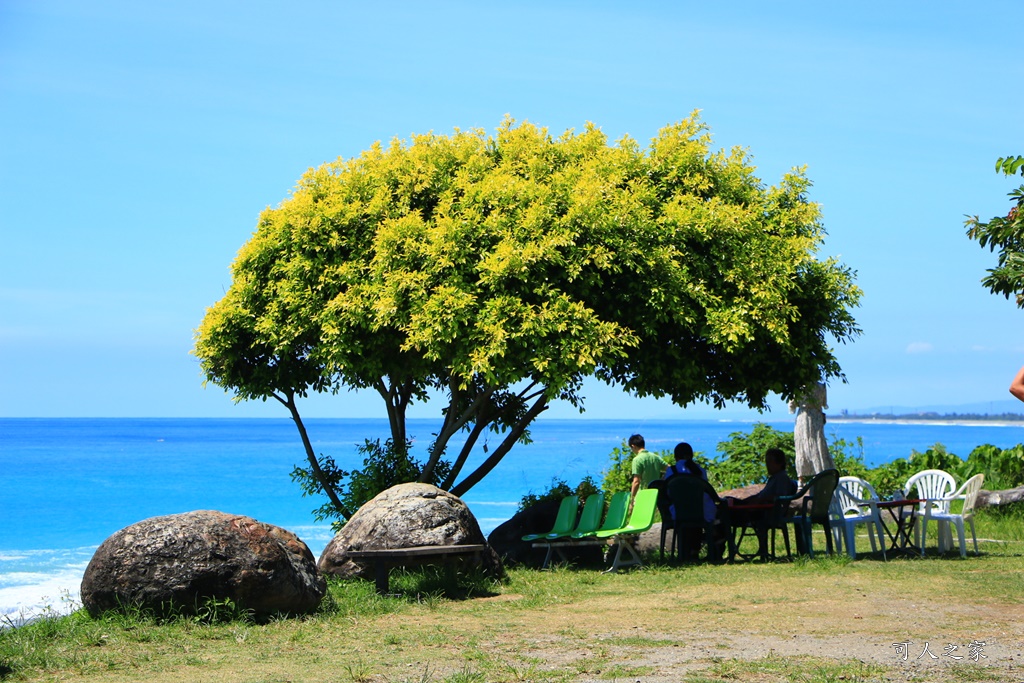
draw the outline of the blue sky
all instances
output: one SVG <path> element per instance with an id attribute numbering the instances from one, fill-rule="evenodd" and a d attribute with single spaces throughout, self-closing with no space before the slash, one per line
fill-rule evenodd
<path id="1" fill-rule="evenodd" d="M 258 212 L 283 200 L 305 169 L 339 157 L 354 157 L 377 140 L 472 127 L 494 130 L 506 113 L 561 132 L 594 121 L 614 139 L 627 134 L 645 144 L 662 127 L 700 109 L 719 146 L 749 148 L 763 180 L 772 185 L 790 167 L 806 164 L 829 233 L 822 255 L 837 255 L 856 271 L 865 296 L 856 314 L 865 334 L 836 351 L 850 383 L 830 386 L 831 410 L 999 402 L 1024 358 L 1024 312 L 978 283 L 995 258 L 964 237 L 963 216 L 1006 214 L 1014 181 L 993 172 L 996 157 L 1024 153 L 1024 59 L 1008 38 L 1019 16 L 1018 2 L 941 3 L 441 2 L 166 3 L 5 0 L 0 5 L 0 416 L 285 416 L 277 404 L 235 404 L 218 387 L 203 388 L 196 360 L 189 355 L 194 327 L 230 284 L 229 264 L 255 228 Z M 705 417 L 709 411 L 636 400 L 594 384 L 588 390 L 588 417 Z M 306 416 L 383 416 L 377 397 L 345 394 L 306 402 Z M 549 416 L 574 416 L 570 408 L 554 407 Z M 413 415 L 434 416 L 438 407 L 425 406 Z"/>

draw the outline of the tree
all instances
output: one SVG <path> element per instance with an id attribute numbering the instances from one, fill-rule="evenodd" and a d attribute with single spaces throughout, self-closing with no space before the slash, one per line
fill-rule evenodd
<path id="1" fill-rule="evenodd" d="M 1007 215 L 994 217 L 983 224 L 976 215 L 968 218 L 965 222 L 968 237 L 994 252 L 998 251 L 997 267 L 987 270 L 988 274 L 981 283 L 995 294 L 1002 294 L 1008 299 L 1013 295 L 1018 306 L 1024 308 L 1024 184 L 1007 194 L 1014 203 Z M 996 171 L 1012 177 L 1019 172 L 1024 176 L 1024 156 L 999 158 L 996 163 Z"/>
<path id="2" fill-rule="evenodd" d="M 661 131 L 646 151 L 627 136 L 612 145 L 594 125 L 553 138 L 545 129 L 506 118 L 493 138 L 479 130 L 420 135 L 309 170 L 287 200 L 261 214 L 256 231 L 233 263 L 233 283 L 224 298 L 209 309 L 196 334 L 195 350 L 207 380 L 235 393 L 236 399 L 275 399 L 287 408 L 300 430 L 312 471 L 342 515 L 348 515 L 319 468 L 298 412 L 296 397 L 348 388 L 375 389 L 384 400 L 394 444 L 406 443 L 405 411 L 432 393 L 444 396 L 443 424 L 429 448 L 419 479 L 429 480 L 456 433 L 468 434 L 441 486 L 461 496 L 491 470 L 517 442 L 529 440 L 528 425 L 556 399 L 583 410 L 582 381 L 593 375 L 636 396 L 668 396 L 680 406 L 702 399 L 721 405 L 732 399 L 760 408 L 771 391 L 787 397 L 809 382 L 843 375 L 828 342 L 852 340 L 859 332 L 851 313 L 860 295 L 849 269 L 833 260 L 814 258 L 824 235 L 818 206 L 805 198 L 810 184 L 801 169 L 785 175 L 777 187 L 764 187 L 744 150 L 711 152 L 709 130 L 696 114 Z M 485 429 L 503 436 L 475 470 L 463 471 Z"/>

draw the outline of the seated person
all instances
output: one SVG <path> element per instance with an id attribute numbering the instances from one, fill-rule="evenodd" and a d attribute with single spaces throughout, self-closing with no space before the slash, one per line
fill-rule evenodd
<path id="1" fill-rule="evenodd" d="M 674 448 L 675 463 L 666 469 L 664 479 L 667 480 L 676 476 L 695 476 L 707 481 L 706 472 L 693 459 L 694 455 L 692 447 L 687 443 L 681 442 Z M 688 530 L 679 537 L 679 543 L 685 543 L 689 552 L 695 556 L 699 554 L 703 538 L 703 530 L 697 527 Z M 717 513 L 715 504 L 708 493 L 703 493 L 703 515 L 706 523 L 714 523 Z M 676 518 L 675 505 L 671 504 L 668 508 L 673 522 Z M 676 534 L 682 534 L 677 529 Z"/>
<path id="2" fill-rule="evenodd" d="M 732 502 L 742 510 L 743 505 L 763 505 L 773 503 L 777 497 L 796 494 L 798 488 L 796 482 L 789 477 L 786 472 L 787 460 L 785 453 L 781 450 L 776 448 L 769 448 L 765 454 L 765 466 L 769 476 L 765 486 L 757 493 L 743 499 L 732 499 Z M 766 541 L 766 528 L 761 524 L 766 518 L 766 514 L 759 511 L 747 511 L 733 516 L 734 525 L 738 523 L 742 525 L 756 525 L 759 545 L 759 552 L 763 557 Z M 801 552 L 802 544 L 802 537 L 797 534 L 797 550 Z"/>
<path id="3" fill-rule="evenodd" d="M 693 459 L 694 455 L 692 447 L 688 443 L 682 442 L 675 447 L 674 453 L 676 461 L 666 469 L 664 477 L 667 480 L 674 476 L 681 475 L 697 476 L 707 482 L 707 473 Z M 709 495 L 704 493 L 704 516 L 706 521 L 713 522 L 716 516 L 716 511 L 714 503 Z M 675 517 L 674 506 L 669 506 L 673 521 Z"/>
<path id="4" fill-rule="evenodd" d="M 757 493 L 743 499 L 733 499 L 737 505 L 750 504 L 764 504 L 773 502 L 777 497 L 796 494 L 798 484 L 786 474 L 787 461 L 785 453 L 781 450 L 776 448 L 769 448 L 765 454 L 765 466 L 769 476 L 764 487 Z"/>

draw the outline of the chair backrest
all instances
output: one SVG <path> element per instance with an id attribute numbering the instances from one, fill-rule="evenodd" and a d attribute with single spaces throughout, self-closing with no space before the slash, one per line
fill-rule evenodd
<path id="1" fill-rule="evenodd" d="M 621 491 L 614 493 L 610 501 L 609 507 L 604 520 L 600 528 L 601 531 L 620 528 L 624 525 L 629 506 L 630 495 L 630 491 Z"/>
<path id="2" fill-rule="evenodd" d="M 964 504 L 961 514 L 965 516 L 972 514 L 977 500 L 978 494 L 983 486 L 984 478 L 984 474 L 980 473 L 970 478 L 964 485 Z"/>
<path id="3" fill-rule="evenodd" d="M 858 501 L 879 501 L 880 499 L 876 491 L 870 483 L 858 477 L 850 476 L 844 476 L 839 478 L 839 483 L 834 495 L 835 501 L 841 511 L 841 515 L 845 516 L 850 514 L 859 515 L 863 513 L 866 506 Z"/>
<path id="4" fill-rule="evenodd" d="M 675 510 L 675 520 L 677 524 L 703 524 L 705 520 L 704 509 L 705 482 L 701 477 L 680 474 L 669 478 L 666 486 L 668 498 Z"/>
<path id="5" fill-rule="evenodd" d="M 810 480 L 805 488 L 806 494 L 810 498 L 809 513 L 812 520 L 827 520 L 830 506 L 839 481 L 839 472 L 834 469 L 828 469 L 817 474 Z"/>
<path id="6" fill-rule="evenodd" d="M 556 518 L 551 533 L 568 534 L 574 530 L 578 508 L 578 496 L 572 495 L 563 498 L 560 504 Z"/>
<path id="7" fill-rule="evenodd" d="M 932 469 L 919 472 L 911 476 L 906 482 L 906 496 L 932 500 L 931 504 L 933 509 L 945 512 L 949 510 L 949 501 L 943 501 L 935 500 L 950 496 L 956 488 L 955 480 L 951 474 L 942 470 Z M 922 503 L 920 508 L 924 509 L 926 503 Z"/>
<path id="8" fill-rule="evenodd" d="M 598 492 L 588 496 L 584 504 L 583 510 L 574 530 L 575 533 L 585 533 L 595 531 L 599 528 L 601 523 L 604 505 L 604 493 Z"/>
<path id="9" fill-rule="evenodd" d="M 650 528 L 653 524 L 657 501 L 658 491 L 655 489 L 644 489 L 637 492 L 633 505 L 633 509 L 628 521 L 624 528 L 634 531 L 644 531 Z"/>
<path id="10" fill-rule="evenodd" d="M 657 507 L 663 523 L 671 523 L 670 501 L 666 490 L 667 480 L 659 479 L 651 482 L 648 486 L 649 489 L 657 489 L 659 493 L 657 500 Z"/>

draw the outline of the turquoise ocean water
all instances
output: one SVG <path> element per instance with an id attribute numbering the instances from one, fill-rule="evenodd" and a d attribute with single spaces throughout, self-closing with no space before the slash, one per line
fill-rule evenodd
<path id="1" fill-rule="evenodd" d="M 65 600 L 75 601 L 83 572 L 96 547 L 116 530 L 153 516 L 207 508 L 245 515 L 294 531 L 318 557 L 332 535 L 327 524 L 315 522 L 310 511 L 323 501 L 304 497 L 288 475 L 306 460 L 293 423 L 287 419 L 0 419 L 0 479 L 5 500 L 0 507 L 0 619 L 35 614 L 47 605 L 58 609 Z M 533 444 L 517 445 L 485 480 L 464 497 L 486 534 L 513 514 L 522 495 L 543 490 L 555 477 L 574 483 L 588 473 L 599 479 L 611 451 L 633 433 L 643 433 L 651 450 L 671 449 L 681 439 L 709 455 L 733 432 L 750 430 L 752 422 L 704 420 L 617 421 L 580 419 L 538 421 L 532 429 Z M 862 440 L 868 465 L 884 463 L 938 443 L 964 458 L 978 444 L 989 443 L 1005 448 L 1024 442 L 1024 425 L 891 424 L 830 421 L 827 435 Z M 334 456 L 341 468 L 358 468 L 362 463 L 354 447 L 364 439 L 388 439 L 387 421 L 382 419 L 311 419 L 307 426 L 317 452 Z M 430 420 L 410 420 L 409 433 L 421 451 L 440 424 Z M 792 431 L 791 419 L 765 421 L 777 429 Z"/>

